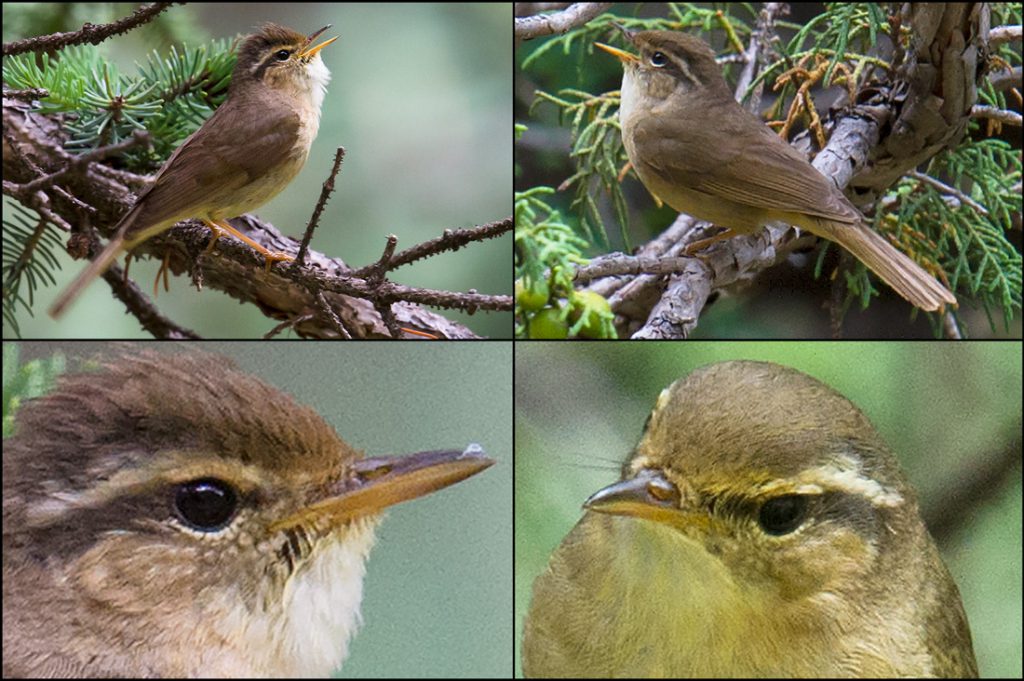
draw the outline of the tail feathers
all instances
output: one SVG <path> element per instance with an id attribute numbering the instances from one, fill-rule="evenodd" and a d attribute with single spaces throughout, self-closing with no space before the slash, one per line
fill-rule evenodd
<path id="1" fill-rule="evenodd" d="M 848 250 L 874 272 L 894 290 L 912 304 L 926 311 L 938 311 L 945 305 L 957 306 L 957 300 L 950 291 L 910 258 L 887 242 L 884 238 L 865 225 L 837 225 L 831 222 L 828 235 Z"/>
<path id="2" fill-rule="evenodd" d="M 124 239 L 122 235 L 118 234 L 110 240 L 103 250 L 75 279 L 71 284 L 66 287 L 49 309 L 48 314 L 55 319 L 59 318 L 93 280 L 105 272 L 124 249 Z"/>

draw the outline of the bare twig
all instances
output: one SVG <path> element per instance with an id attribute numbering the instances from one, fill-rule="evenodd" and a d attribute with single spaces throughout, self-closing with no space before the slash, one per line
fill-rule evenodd
<path id="1" fill-rule="evenodd" d="M 502 220 L 464 229 L 446 229 L 440 237 L 426 241 L 402 251 L 397 255 L 389 259 L 387 269 L 389 271 L 421 259 L 447 251 L 454 251 L 472 242 L 481 242 L 487 239 L 494 238 L 512 230 L 513 220 L 511 216 Z M 357 276 L 361 276 L 368 268 L 363 268 L 352 273 Z"/>
<path id="2" fill-rule="evenodd" d="M 321 313 L 325 315 L 331 322 L 341 338 L 346 339 L 352 339 L 352 333 L 346 327 L 343 321 L 335 312 L 331 307 L 322 292 L 318 292 L 315 297 L 317 306 Z"/>
<path id="3" fill-rule="evenodd" d="M 1003 124 L 1010 125 L 1017 127 L 1022 127 L 1022 116 L 1018 113 L 988 105 L 976 105 L 971 108 L 971 117 L 979 119 L 990 119 L 998 121 Z"/>
<path id="4" fill-rule="evenodd" d="M 22 90 L 16 90 L 4 89 L 2 94 L 4 98 L 9 98 L 29 102 L 47 97 L 49 96 L 49 91 L 41 88 L 29 88 Z"/>
<path id="5" fill-rule="evenodd" d="M 302 239 L 297 256 L 292 265 L 296 270 L 304 264 L 309 245 L 327 201 L 335 188 L 335 180 L 340 170 L 346 152 L 344 147 L 338 146 L 328 179 L 324 182 L 321 193 Z"/>
<path id="6" fill-rule="evenodd" d="M 542 36 L 556 34 L 563 34 L 576 27 L 585 24 L 609 8 L 612 3 L 575 3 L 564 10 L 550 14 L 514 18 L 514 34 L 517 39 L 527 40 Z"/>
<path id="7" fill-rule="evenodd" d="M 585 285 L 597 278 L 617 276 L 646 274 L 655 275 L 675 274 L 683 271 L 693 258 L 687 257 L 667 256 L 663 257 L 643 255 L 632 256 L 620 253 L 613 253 L 591 259 L 588 265 L 580 267 L 576 270 L 573 278 L 574 284 Z"/>
<path id="8" fill-rule="evenodd" d="M 4 193 L 19 198 L 51 186 L 71 173 L 81 172 L 90 163 L 138 146 L 148 145 L 151 137 L 146 130 L 134 130 L 131 137 L 121 142 L 97 148 L 81 154 L 72 156 L 71 161 L 63 168 L 50 174 L 39 177 L 23 185 L 4 184 Z"/>
<path id="9" fill-rule="evenodd" d="M 1007 25 L 991 28 L 989 32 L 989 39 L 990 45 L 994 48 L 1004 43 L 1014 41 L 1020 41 L 1022 37 L 1022 25 Z"/>
<path id="10" fill-rule="evenodd" d="M 925 173 L 915 170 L 908 172 L 908 176 L 933 187 L 940 192 L 956 198 L 956 199 L 972 208 L 980 214 L 985 216 L 989 216 L 989 211 L 983 206 L 959 190 Z"/>
<path id="11" fill-rule="evenodd" d="M 150 300 L 133 281 L 127 278 L 124 271 L 115 264 L 108 269 L 102 276 L 110 287 L 115 297 L 124 303 L 129 313 L 137 319 L 142 327 L 156 339 L 197 339 L 201 337 L 193 331 L 175 323 L 160 313 Z"/>
<path id="12" fill-rule="evenodd" d="M 68 46 L 78 44 L 99 44 L 112 35 L 122 34 L 153 19 L 162 12 L 177 3 L 169 2 L 159 2 L 141 7 L 126 18 L 108 24 L 96 25 L 85 23 L 79 31 L 38 36 L 8 43 L 3 46 L 3 57 L 35 51 L 55 51 Z"/>

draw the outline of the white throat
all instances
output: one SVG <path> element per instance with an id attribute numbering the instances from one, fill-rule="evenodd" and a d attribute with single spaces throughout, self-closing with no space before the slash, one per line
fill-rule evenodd
<path id="1" fill-rule="evenodd" d="M 323 103 L 331 76 L 319 53 L 312 58 L 312 59 L 306 67 L 305 73 L 311 84 L 310 90 L 311 104 L 317 115 L 317 121 L 319 121 L 320 110 Z"/>
<path id="2" fill-rule="evenodd" d="M 226 638 L 237 640 L 235 659 L 205 660 L 199 675 L 208 676 L 238 675 L 239 669 L 247 669 L 249 677 L 327 677 L 338 670 L 347 656 L 349 642 L 362 623 L 360 610 L 366 561 L 375 540 L 375 528 L 380 518 L 360 520 L 343 535 L 343 540 L 323 540 L 289 580 L 281 594 L 261 612 L 252 611 L 252 595 L 240 595 L 237 607 L 225 613 L 219 629 Z M 220 660 L 227 666 L 223 671 L 216 667 Z"/>

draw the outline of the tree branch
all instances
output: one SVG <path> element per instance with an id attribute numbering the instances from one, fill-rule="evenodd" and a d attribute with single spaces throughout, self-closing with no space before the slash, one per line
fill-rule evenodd
<path id="1" fill-rule="evenodd" d="M 338 318 L 354 337 L 393 337 L 377 308 L 386 303 L 401 327 L 423 330 L 436 338 L 475 338 L 468 328 L 420 307 L 420 303 L 462 310 L 512 310 L 512 297 L 428 290 L 383 282 L 374 288 L 357 278 L 343 261 L 311 250 L 304 266 L 277 265 L 266 273 L 262 256 L 233 239 L 224 238 L 215 246 L 219 257 L 200 257 L 209 241 L 209 231 L 195 222 L 180 224 L 136 247 L 135 256 L 167 257 L 168 266 L 175 274 L 190 270 L 197 285 L 221 289 L 239 300 L 256 304 L 267 316 L 277 319 L 303 319 L 291 327 L 302 337 L 340 338 Z M 132 192 L 121 181 L 121 174 L 96 162 L 83 162 L 65 151 L 59 143 L 59 128 L 17 100 L 4 99 L 4 191 L 33 186 L 31 206 L 41 208 L 36 198 L 48 193 L 46 209 L 53 211 L 55 224 L 73 228 L 81 223 L 82 210 L 90 211 L 90 221 L 100 233 L 109 236 L 121 215 L 133 204 Z M 503 221 L 467 230 L 456 230 L 409 250 L 414 254 L 393 264 L 390 269 L 427 254 L 434 254 L 502 233 Z M 300 246 L 270 225 L 250 215 L 231 221 L 236 228 L 270 250 L 297 254 Z M 145 320 L 149 313 L 135 314 L 145 328 L 153 328 Z M 333 309 L 333 316 L 322 314 L 323 300 Z M 84 204 L 77 197 L 89 197 L 90 204 Z M 512 229 L 509 217 L 506 230 Z"/>
<path id="2" fill-rule="evenodd" d="M 556 33 L 563 34 L 576 27 L 584 24 L 608 9 L 612 3 L 574 3 L 565 9 L 551 14 L 538 14 L 526 17 L 516 17 L 514 21 L 514 34 L 517 39 L 526 40 Z"/>
<path id="3" fill-rule="evenodd" d="M 3 57 L 35 51 L 55 51 L 75 44 L 99 44 L 112 35 L 123 34 L 134 28 L 152 20 L 158 15 L 176 3 L 172 2 L 158 2 L 143 6 L 134 11 L 130 16 L 112 23 L 100 25 L 85 23 L 79 31 L 39 36 L 3 44 Z"/>

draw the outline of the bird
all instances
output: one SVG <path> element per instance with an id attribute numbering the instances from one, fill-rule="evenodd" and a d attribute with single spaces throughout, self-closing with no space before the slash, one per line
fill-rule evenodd
<path id="1" fill-rule="evenodd" d="M 598 42 L 596 46 L 621 60 L 623 71 L 619 117 L 624 148 L 642 183 L 655 197 L 677 210 L 728 228 L 726 232 L 690 245 L 686 252 L 691 254 L 723 238 L 738 234 L 750 234 L 766 224 L 785 222 L 842 245 L 909 302 L 926 311 L 938 311 L 958 304 L 955 296 L 923 268 L 876 233 L 834 183 L 817 171 L 804 157 L 735 100 L 726 83 L 711 47 L 698 37 L 675 31 L 632 31 L 619 27 L 626 40 L 640 52 L 639 56 Z"/>
<path id="2" fill-rule="evenodd" d="M 536 578 L 523 632 L 522 661 L 526 677 L 637 678 L 764 677 L 976 677 L 978 673 L 967 619 L 956 586 L 920 516 L 916 496 L 890 449 L 861 411 L 828 385 L 791 368 L 767 362 L 727 361 L 699 368 L 662 391 L 619 480 L 595 493 L 584 504 L 586 512 L 553 553 L 546 569 Z"/>
<path id="3" fill-rule="evenodd" d="M 288 254 L 271 252 L 230 225 L 227 220 L 262 206 L 286 187 L 304 166 L 316 135 L 330 74 L 319 52 L 338 38 L 312 44 L 329 26 L 323 27 L 308 36 L 269 22 L 241 42 L 226 100 L 203 125 L 185 140 L 164 163 L 154 179 L 119 222 L 106 246 L 58 297 L 48 311 L 52 317 L 59 318 L 80 293 L 120 255 L 187 218 L 200 218 L 213 233 L 208 251 L 223 234 L 232 234 L 265 256 L 268 270 L 273 262 L 295 259 Z"/>
<path id="4" fill-rule="evenodd" d="M 403 457 L 369 457 L 347 444 L 319 414 L 278 389 L 238 369 L 229 359 L 201 351 L 173 352 L 133 349 L 100 359 L 62 377 L 52 392 L 21 405 L 3 452 L 3 676 L 66 677 L 325 677 L 340 668 L 362 619 L 360 608 L 366 565 L 384 509 L 466 479 L 493 464 L 479 446 L 421 452 Z M 409 579 L 428 579 L 434 568 L 423 564 Z"/>

